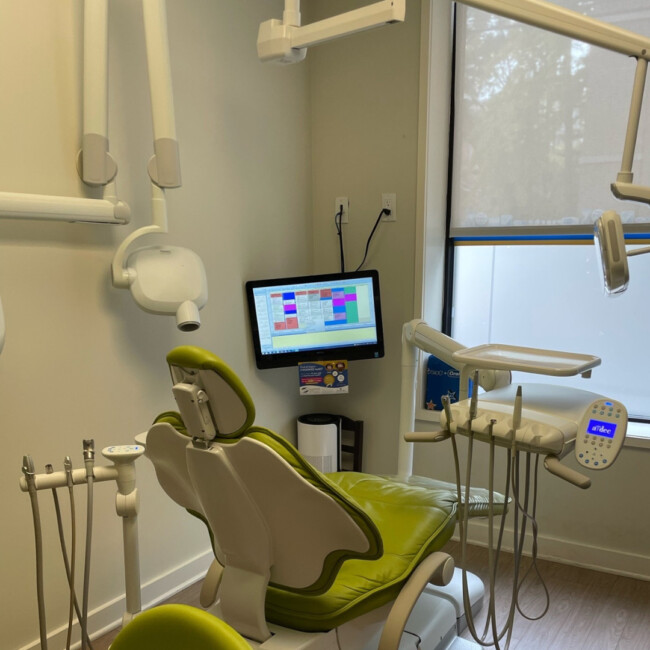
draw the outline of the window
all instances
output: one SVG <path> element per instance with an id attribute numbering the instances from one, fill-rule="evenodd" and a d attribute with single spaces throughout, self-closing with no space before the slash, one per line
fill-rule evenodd
<path id="1" fill-rule="evenodd" d="M 493 342 L 595 354 L 603 360 L 590 379 L 563 380 L 580 388 L 608 395 L 626 404 L 631 417 L 650 422 L 650 391 L 646 368 L 650 355 L 646 349 L 650 320 L 650 255 L 630 259 L 631 283 L 627 292 L 612 299 L 604 295 L 592 237 L 593 223 L 603 211 L 614 208 L 637 240 L 650 230 L 650 206 L 616 200 L 609 190 L 620 168 L 635 67 L 633 59 L 481 11 L 457 5 L 455 97 L 449 234 L 454 248 L 447 283 L 451 288 L 447 305 L 451 335 L 467 346 Z M 650 38 L 650 10 L 644 0 L 556 0 L 556 4 Z M 642 118 L 634 163 L 635 184 L 650 185 L 650 127 Z M 650 440 L 650 423 L 631 426 L 629 434 Z M 544 377 L 527 375 L 518 381 L 545 381 Z"/>
<path id="2" fill-rule="evenodd" d="M 620 168 L 636 65 L 634 59 L 488 13 L 459 5 L 457 11 L 457 44 L 451 235 L 457 240 L 478 235 L 497 237 L 502 235 L 591 234 L 593 221 L 606 209 L 616 209 L 628 226 L 650 223 L 650 206 L 616 200 L 609 189 Z M 562 0 L 560 5 L 626 30 L 650 35 L 650 10 L 644 0 Z M 646 120 L 642 120 L 634 165 L 635 182 L 650 186 L 650 130 Z"/>

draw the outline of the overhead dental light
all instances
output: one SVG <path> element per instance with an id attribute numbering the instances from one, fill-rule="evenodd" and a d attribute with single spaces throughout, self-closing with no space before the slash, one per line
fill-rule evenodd
<path id="1" fill-rule="evenodd" d="M 191 250 L 173 246 L 147 246 L 129 253 L 129 249 L 136 240 L 148 234 L 164 234 L 168 232 L 165 188 L 181 187 L 180 163 L 176 135 L 165 5 L 165 0 L 143 0 L 143 8 L 154 136 L 154 154 L 147 165 L 151 183 L 151 201 L 152 223 L 131 233 L 118 248 L 112 261 L 112 279 L 114 287 L 129 288 L 136 303 L 147 312 L 176 315 L 177 327 L 183 331 L 194 331 L 200 326 L 199 310 L 207 303 L 207 279 L 201 259 Z"/>
<path id="2" fill-rule="evenodd" d="M 307 25 L 301 26 L 300 0 L 286 0 L 282 20 L 272 19 L 261 24 L 259 31 L 257 45 L 259 58 L 263 61 L 274 61 L 282 63 L 294 63 L 303 60 L 306 55 L 307 48 L 334 39 L 388 24 L 403 22 L 405 17 L 405 0 L 385 0 Z"/>
<path id="3" fill-rule="evenodd" d="M 596 222 L 594 228 L 594 239 L 603 274 L 603 283 L 605 292 L 610 295 L 615 295 L 623 292 L 627 289 L 629 281 L 629 271 L 627 257 L 649 253 L 650 247 L 646 247 L 627 251 L 625 244 L 624 234 L 620 215 L 614 211 L 607 211 Z"/>

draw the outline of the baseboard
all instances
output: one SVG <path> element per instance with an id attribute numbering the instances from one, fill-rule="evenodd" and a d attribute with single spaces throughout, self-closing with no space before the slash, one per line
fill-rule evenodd
<path id="1" fill-rule="evenodd" d="M 143 610 L 156 605 L 201 579 L 205 574 L 214 556 L 210 549 L 142 585 L 141 592 L 142 606 Z M 121 625 L 123 615 L 126 609 L 125 596 L 123 595 L 101 605 L 89 612 L 88 628 L 91 640 L 98 638 Z M 55 648 L 65 648 L 67 633 L 67 623 L 54 630 L 48 631 L 48 646 Z M 80 633 L 79 624 L 75 621 L 72 638 L 77 640 L 72 648 L 80 648 Z M 40 638 L 24 646 L 18 650 L 40 650 Z"/>
<path id="2" fill-rule="evenodd" d="M 540 534 L 538 538 L 538 558 L 564 564 L 650 581 L 650 556 L 624 552 L 614 549 L 579 543 L 568 540 Z M 479 546 L 488 547 L 488 528 L 487 521 L 481 521 L 473 520 L 470 525 L 468 537 L 468 542 Z M 512 552 L 512 530 L 506 527 L 503 540 L 503 550 Z M 527 545 L 525 549 L 525 554 L 530 555 L 530 535 L 527 534 Z M 459 540 L 457 531 L 452 539 Z"/>

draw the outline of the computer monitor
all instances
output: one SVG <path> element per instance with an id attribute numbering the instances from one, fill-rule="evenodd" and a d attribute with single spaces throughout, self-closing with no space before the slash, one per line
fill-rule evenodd
<path id="1" fill-rule="evenodd" d="M 261 369 L 291 366 L 304 362 L 323 360 L 358 360 L 384 357 L 384 349 L 378 272 L 372 270 L 357 272 L 250 281 L 245 284 L 257 367 Z"/>

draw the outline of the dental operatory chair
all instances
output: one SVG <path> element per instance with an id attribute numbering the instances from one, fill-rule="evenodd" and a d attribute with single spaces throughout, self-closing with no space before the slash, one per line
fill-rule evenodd
<path id="1" fill-rule="evenodd" d="M 179 410 L 161 414 L 147 433 L 136 440 L 144 445 L 162 487 L 174 501 L 207 524 L 215 558 L 202 584 L 201 605 L 243 635 L 254 648 L 290 650 L 295 649 L 404 650 L 417 647 L 423 650 L 475 647 L 457 637 L 458 620 L 463 618 L 462 599 L 444 587 L 454 575 L 453 559 L 440 551 L 454 531 L 458 507 L 456 486 L 421 477 L 413 485 L 388 477 L 353 472 L 319 473 L 286 439 L 254 423 L 255 409 L 248 391 L 227 364 L 206 350 L 186 345 L 173 350 L 167 357 L 173 381 L 173 391 Z M 468 507 L 471 516 L 485 515 L 487 492 L 473 489 Z M 471 608 L 480 608 L 484 586 L 476 577 Z"/>

